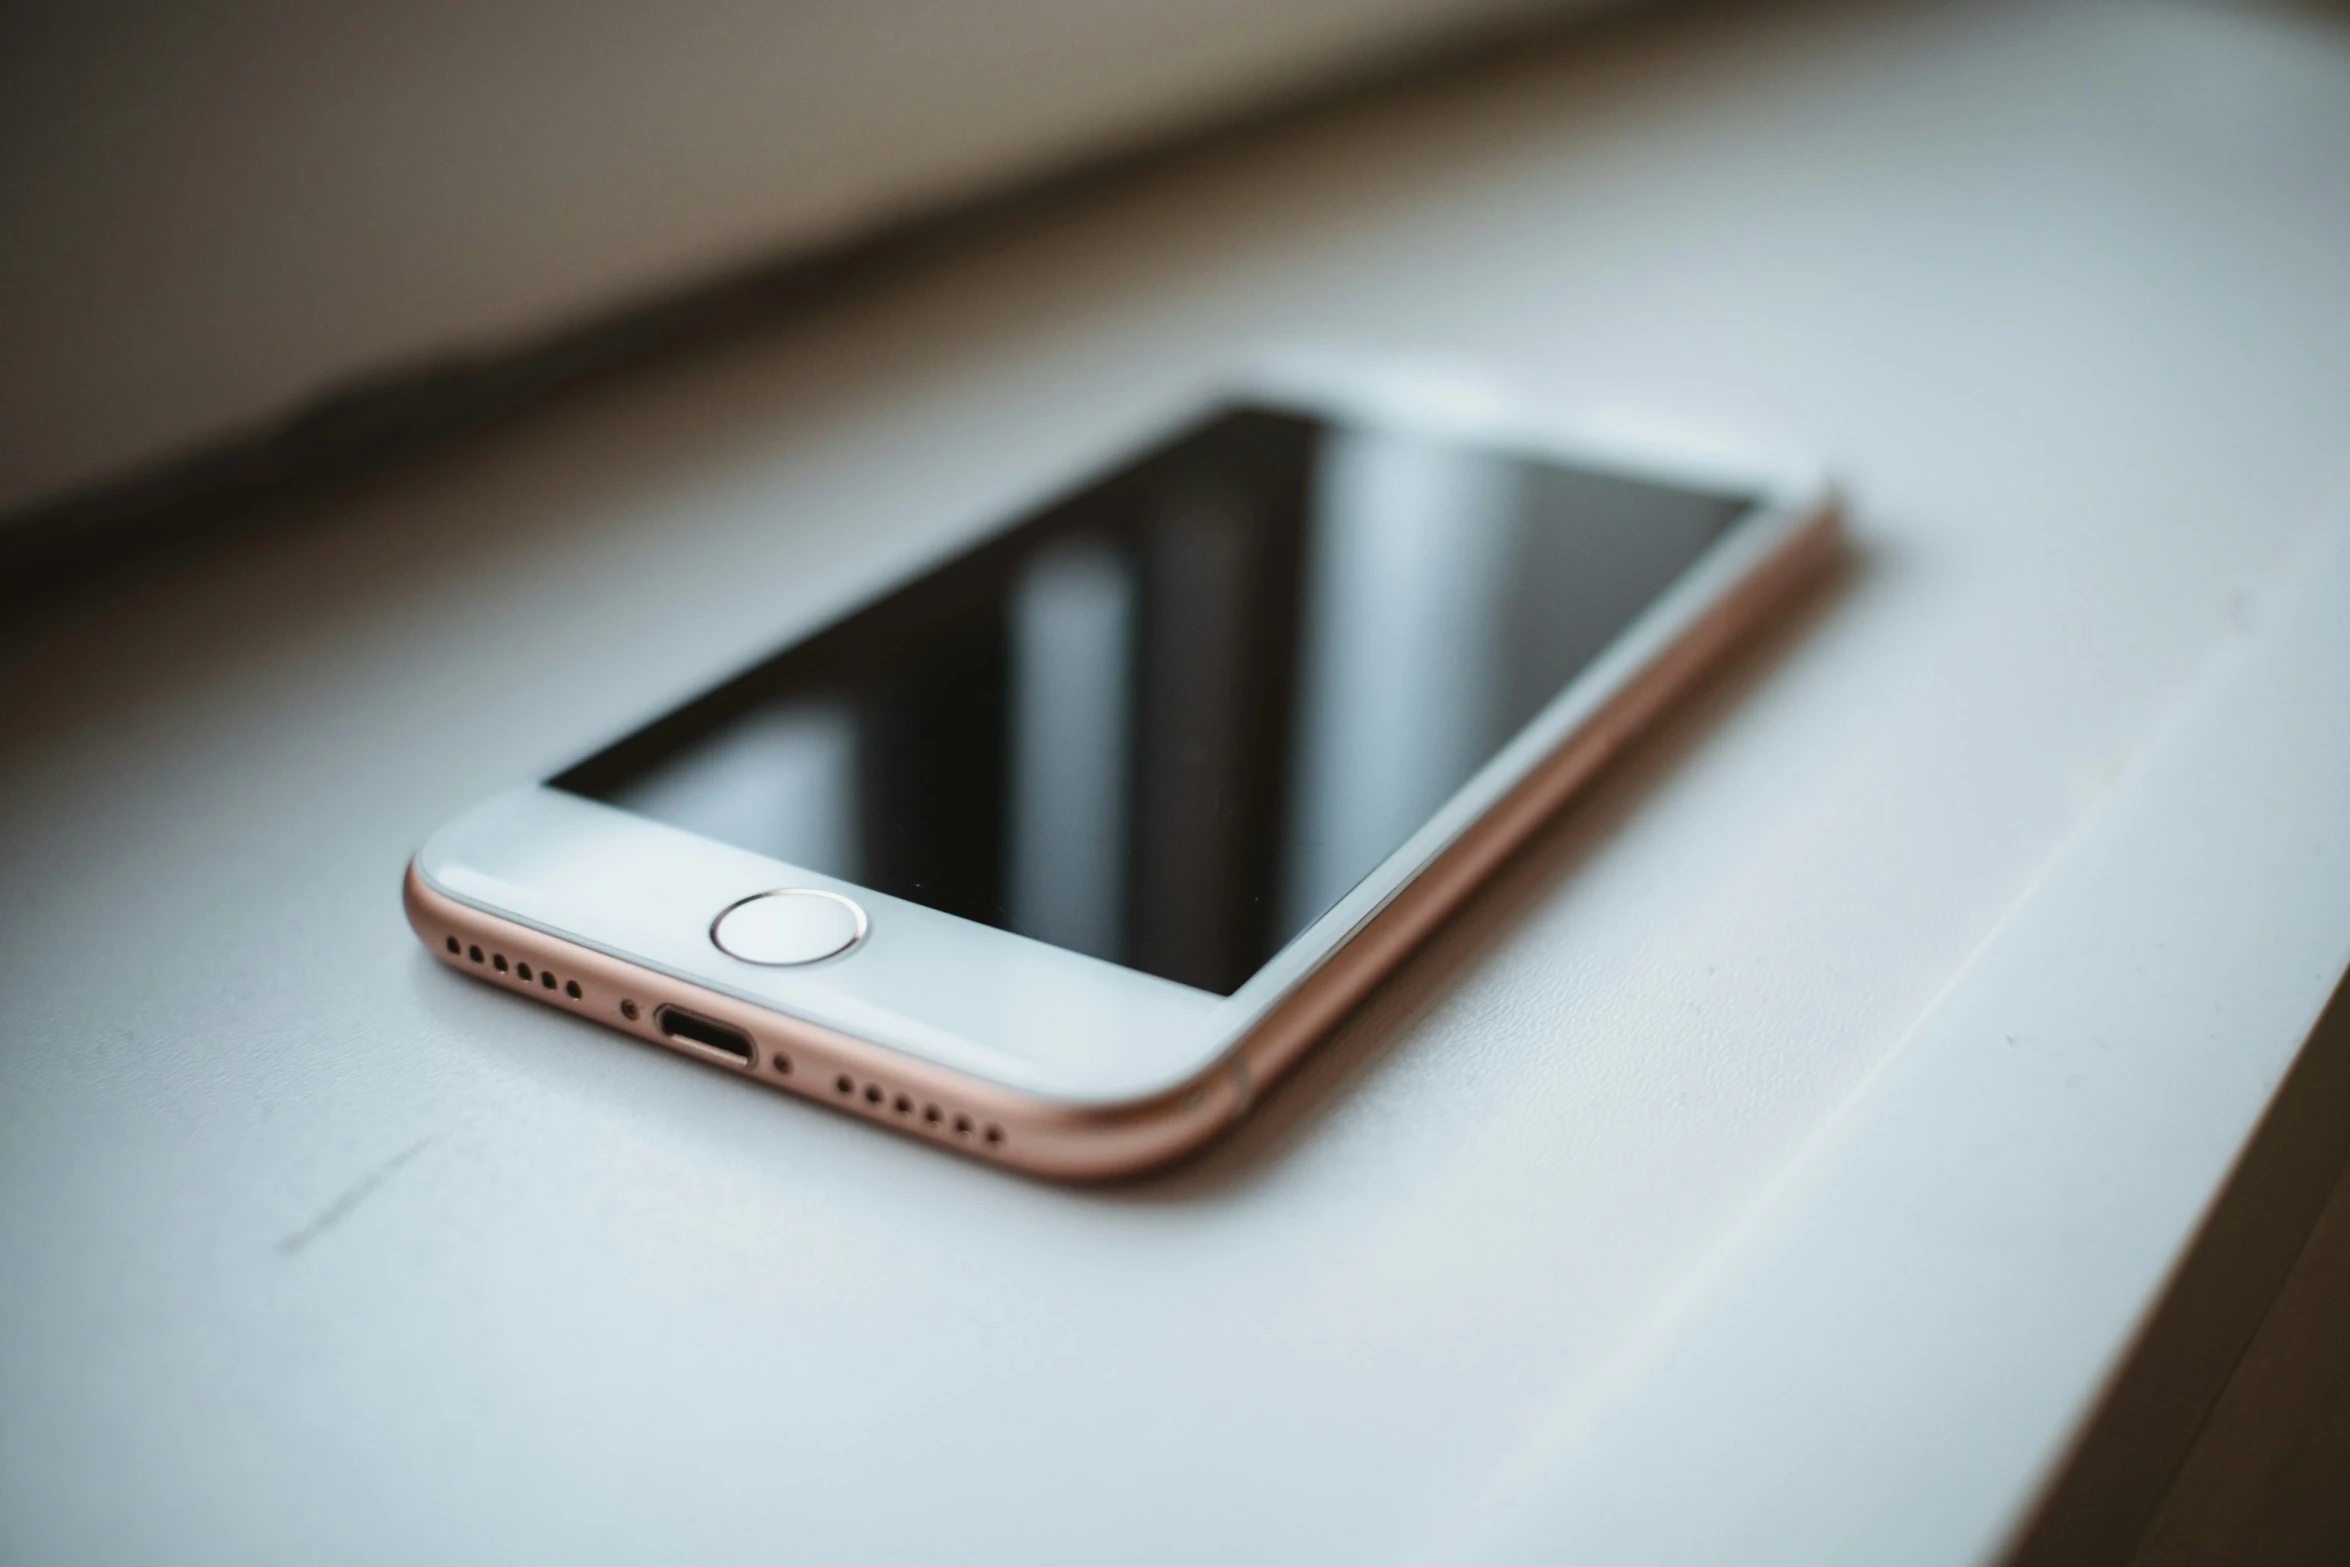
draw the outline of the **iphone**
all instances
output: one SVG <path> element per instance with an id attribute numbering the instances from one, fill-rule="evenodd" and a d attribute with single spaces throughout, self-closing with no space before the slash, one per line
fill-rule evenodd
<path id="1" fill-rule="evenodd" d="M 1465 894 L 1735 638 L 1789 604 L 1839 548 L 1832 491 L 1808 472 L 1707 458 L 1667 442 L 1581 435 L 1501 402 L 1368 377 L 1271 376 L 1202 403 L 1070 489 L 544 781 L 494 797 L 436 832 L 406 874 L 407 914 L 429 951 L 462 973 L 942 1148 L 1049 1177 L 1117 1177 L 1171 1161 L 1229 1125 Z"/>

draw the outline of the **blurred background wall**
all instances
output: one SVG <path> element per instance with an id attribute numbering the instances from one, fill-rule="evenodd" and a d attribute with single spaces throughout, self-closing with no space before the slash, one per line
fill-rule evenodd
<path id="1" fill-rule="evenodd" d="M 0 20 L 0 519 L 274 420 L 327 388 L 456 351 L 483 352 L 775 254 L 826 244 L 902 216 L 1374 71 L 1454 39 L 1505 30 L 1594 0 L 680 0 L 653 7 L 602 0 L 406 0 L 403 4 L 107 3 L 13 0 Z"/>

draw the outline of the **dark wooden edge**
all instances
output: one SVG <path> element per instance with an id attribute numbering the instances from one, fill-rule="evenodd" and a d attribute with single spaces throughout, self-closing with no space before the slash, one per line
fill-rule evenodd
<path id="1" fill-rule="evenodd" d="M 2335 991 L 2139 1335 L 2004 1557 L 2006 1567 L 2083 1567 L 2129 1562 L 2173 1479 L 2283 1287 L 2350 1158 L 2350 977 Z"/>

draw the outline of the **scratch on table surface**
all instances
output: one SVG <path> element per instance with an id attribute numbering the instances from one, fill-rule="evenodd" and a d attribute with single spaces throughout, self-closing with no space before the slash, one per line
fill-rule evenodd
<path id="1" fill-rule="evenodd" d="M 434 1139 L 427 1137 L 419 1140 L 371 1171 L 339 1196 L 307 1224 L 281 1239 L 275 1248 L 281 1256 L 292 1257 L 347 1218 L 388 1179 L 425 1149 Z"/>

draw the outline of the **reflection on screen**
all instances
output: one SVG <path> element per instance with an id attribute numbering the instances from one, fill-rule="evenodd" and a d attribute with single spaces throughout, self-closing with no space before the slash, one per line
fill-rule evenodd
<path id="1" fill-rule="evenodd" d="M 554 780 L 556 785 L 783 861 L 1225 995 L 1385 859 L 1713 541 L 1750 503 L 1292 413 L 1250 408 L 1227 412 L 1005 535 L 801 643 Z"/>

